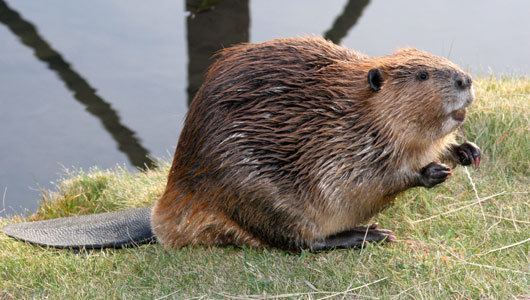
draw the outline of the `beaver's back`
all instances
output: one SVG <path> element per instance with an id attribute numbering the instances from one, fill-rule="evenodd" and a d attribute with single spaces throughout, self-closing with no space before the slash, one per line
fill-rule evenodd
<path id="1" fill-rule="evenodd" d="M 185 126 L 180 138 L 175 159 L 179 160 L 180 168 L 191 171 L 188 177 L 197 185 L 197 170 L 210 180 L 215 178 L 225 184 L 233 185 L 225 181 L 237 181 L 237 185 L 252 189 L 251 184 L 266 184 L 267 188 L 286 189 L 293 188 L 293 178 L 299 184 L 308 183 L 311 169 L 319 168 L 319 159 L 333 153 L 324 153 L 320 149 L 335 136 L 336 120 L 340 119 L 352 97 L 352 78 L 348 78 L 341 64 L 357 62 L 365 57 L 360 54 L 319 38 L 299 39 L 282 39 L 260 44 L 245 44 L 226 49 L 217 54 L 216 61 L 210 68 L 203 85 L 192 102 Z"/>
<path id="2" fill-rule="evenodd" d="M 359 53 L 336 45 L 321 38 L 292 38 L 290 39 L 280 39 L 258 44 L 242 44 L 222 50 L 215 55 L 215 61 L 209 69 L 202 87 L 196 96 L 190 109 L 205 109 L 212 110 L 212 104 L 215 108 L 231 110 L 235 107 L 251 103 L 260 102 L 268 98 L 289 95 L 299 98 L 296 92 L 303 88 L 307 88 L 325 81 L 323 69 L 338 62 L 355 61 L 365 57 Z M 308 96 L 304 92 L 303 97 Z"/>

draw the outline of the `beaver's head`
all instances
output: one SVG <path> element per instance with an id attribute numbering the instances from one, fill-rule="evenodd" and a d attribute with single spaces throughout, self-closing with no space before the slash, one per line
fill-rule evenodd
<path id="1" fill-rule="evenodd" d="M 466 113 L 466 108 L 472 103 L 474 96 L 471 77 L 456 65 L 447 59 L 420 50 L 407 48 L 398 51 L 391 55 L 379 58 L 375 61 L 376 65 L 368 71 L 367 77 L 368 83 L 373 92 L 374 104 L 381 113 L 383 117 L 392 120 L 393 125 L 402 130 L 414 131 L 414 133 L 429 139 L 436 139 L 442 137 L 455 130 L 464 120 Z"/>

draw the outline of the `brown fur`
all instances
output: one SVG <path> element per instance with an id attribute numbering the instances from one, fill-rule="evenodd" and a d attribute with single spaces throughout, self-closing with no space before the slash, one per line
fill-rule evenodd
<path id="1" fill-rule="evenodd" d="M 456 98 L 452 79 L 465 73 L 448 60 L 414 49 L 404 49 L 384 57 L 369 57 L 318 38 L 295 38 L 274 40 L 259 44 L 242 44 L 219 52 L 191 106 L 176 150 L 165 193 L 156 203 L 152 217 L 153 230 L 161 243 L 168 247 L 179 247 L 192 244 L 223 245 L 273 246 L 288 249 L 305 248 L 326 237 L 361 224 L 390 204 L 398 193 L 417 185 L 417 172 L 431 161 L 440 161 L 454 141 L 452 133 L 456 127 L 447 122 L 448 113 L 443 109 Z M 380 91 L 372 91 L 367 81 L 367 72 L 375 67 L 381 70 L 385 81 Z M 414 77 L 419 70 L 428 71 L 430 78 L 422 83 Z"/>

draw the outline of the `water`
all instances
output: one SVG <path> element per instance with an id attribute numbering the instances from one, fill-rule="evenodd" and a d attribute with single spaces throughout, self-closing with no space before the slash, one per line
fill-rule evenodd
<path id="1" fill-rule="evenodd" d="M 307 35 L 324 35 L 336 42 L 371 55 L 382 55 L 404 46 L 414 46 L 450 58 L 475 74 L 505 74 L 528 75 L 530 70 L 530 32 L 529 23 L 530 1 L 419 1 L 352 0 L 348 1 L 266 0 L 242 1 L 157 1 L 155 5 L 146 1 L 70 1 L 62 0 L 34 1 L 26 0 L 10 1 L 0 0 L 0 200 L 5 208 L 3 215 L 35 210 L 38 203 L 39 188 L 52 188 L 65 169 L 98 167 L 107 168 L 120 164 L 132 169 L 152 163 L 146 156 L 170 158 L 176 144 L 188 103 L 201 82 L 203 72 L 210 62 L 210 55 L 223 46 L 246 41 L 257 42 L 274 38 Z M 213 9 L 199 3 L 217 2 Z"/>

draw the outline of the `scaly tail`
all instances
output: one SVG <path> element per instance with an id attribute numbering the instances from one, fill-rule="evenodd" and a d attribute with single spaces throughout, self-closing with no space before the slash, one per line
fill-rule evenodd
<path id="1" fill-rule="evenodd" d="M 58 248 L 83 249 L 119 248 L 141 244 L 155 242 L 156 240 L 151 230 L 150 220 L 151 208 L 135 208 L 121 211 L 73 217 L 60 218 L 41 221 L 20 223 L 12 224 L 5 226 L 2 230 L 5 234 L 16 239 L 28 242 L 33 244 Z"/>

